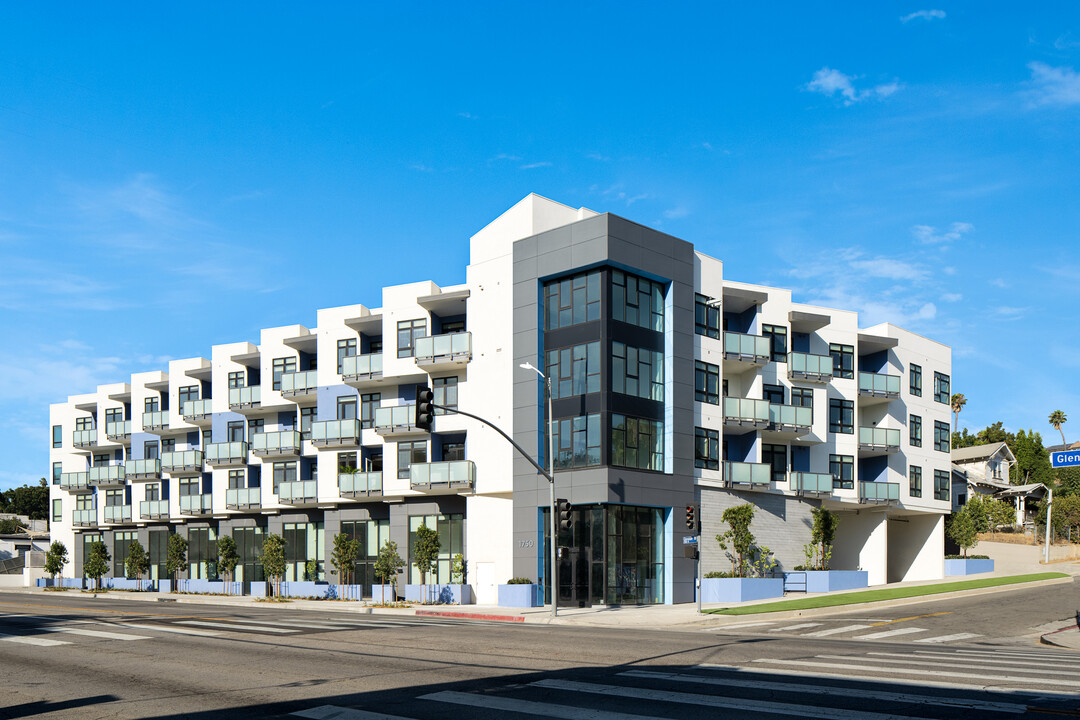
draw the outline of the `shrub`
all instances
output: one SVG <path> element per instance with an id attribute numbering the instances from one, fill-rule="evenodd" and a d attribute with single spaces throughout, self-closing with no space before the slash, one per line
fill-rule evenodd
<path id="1" fill-rule="evenodd" d="M 535 584 L 531 578 L 525 577 L 513 577 L 508 580 L 506 584 L 512 585 L 517 584 Z"/>
<path id="2" fill-rule="evenodd" d="M 964 556 L 957 554 L 952 554 L 950 555 L 946 555 L 944 559 L 990 559 L 990 556 L 986 555 L 975 554 Z"/>
<path id="3" fill-rule="evenodd" d="M 722 571 L 711 571 L 704 574 L 704 579 L 730 578 L 737 577 L 730 572 Z"/>

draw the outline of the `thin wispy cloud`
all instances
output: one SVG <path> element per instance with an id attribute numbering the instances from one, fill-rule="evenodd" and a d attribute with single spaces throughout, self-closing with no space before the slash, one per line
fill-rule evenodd
<path id="1" fill-rule="evenodd" d="M 994 315 L 1000 319 L 1005 320 L 1014 320 L 1021 319 L 1029 309 L 1024 307 L 1000 306 L 993 309 Z"/>
<path id="2" fill-rule="evenodd" d="M 998 288 L 1005 289 L 1009 287 L 1009 285 L 1004 279 L 1000 278 L 995 278 L 991 280 L 990 279 L 989 284 Z"/>
<path id="3" fill-rule="evenodd" d="M 877 85 L 870 88 L 858 89 L 854 83 L 862 77 L 855 75 L 847 75 L 837 70 L 826 66 L 816 72 L 811 81 L 803 88 L 808 91 L 818 93 L 831 98 L 839 97 L 846 107 L 869 99 L 884 99 L 896 93 L 900 88 L 900 83 L 895 80 L 891 82 Z"/>
<path id="4" fill-rule="evenodd" d="M 473 120 L 478 119 L 476 116 L 468 112 L 460 112 L 456 115 L 461 118 Z"/>
<path id="5" fill-rule="evenodd" d="M 959 293 L 946 293 L 941 296 L 942 300 L 946 302 L 957 302 L 963 299 L 963 295 Z"/>
<path id="6" fill-rule="evenodd" d="M 913 20 L 921 20 L 930 21 L 938 19 L 945 19 L 946 15 L 945 11 L 937 9 L 931 9 L 929 10 L 920 10 L 900 17 L 900 21 L 905 24 Z"/>
<path id="7" fill-rule="evenodd" d="M 552 166 L 552 163 L 547 161 L 542 161 L 521 165 L 520 169 L 524 170 L 548 167 Z"/>
<path id="8" fill-rule="evenodd" d="M 610 157 L 598 153 L 588 153 L 585 157 L 589 159 L 601 162 L 610 162 Z"/>
<path id="9" fill-rule="evenodd" d="M 1066 106 L 1080 104 L 1080 75 L 1071 67 L 1055 67 L 1036 61 L 1028 64 L 1028 68 L 1031 72 L 1030 89 L 1027 94 L 1030 105 L 1035 106 L 1057 105 Z"/>
<path id="10" fill-rule="evenodd" d="M 520 156 L 504 153 L 500 153 L 491 158 L 491 161 L 505 161 L 516 162 L 522 160 Z"/>
<path id="11" fill-rule="evenodd" d="M 940 231 L 935 227 L 927 225 L 915 225 L 911 231 L 916 240 L 923 244 L 945 244 L 955 242 L 974 229 L 972 224 L 964 222 L 955 222 L 950 225 L 948 230 Z"/>
<path id="12" fill-rule="evenodd" d="M 409 166 L 410 169 L 420 172 L 430 173 L 435 171 L 433 167 L 420 163 L 416 163 Z"/>
<path id="13" fill-rule="evenodd" d="M 663 216 L 667 219 L 681 219 L 690 215 L 690 209 L 683 205 L 681 205 L 674 208 L 669 209 L 663 212 Z"/>
<path id="14" fill-rule="evenodd" d="M 911 280 L 924 277 L 928 273 L 925 269 L 915 264 L 895 259 L 880 258 L 865 260 L 857 260 L 849 263 L 853 269 L 866 275 L 872 277 L 899 280 Z"/>

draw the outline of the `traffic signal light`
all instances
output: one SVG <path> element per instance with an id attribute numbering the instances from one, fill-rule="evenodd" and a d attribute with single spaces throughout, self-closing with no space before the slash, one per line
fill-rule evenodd
<path id="1" fill-rule="evenodd" d="M 418 385 L 416 389 L 416 400 L 414 422 L 414 426 L 422 430 L 431 432 L 434 414 L 434 394 L 431 388 L 424 385 Z"/>
<path id="2" fill-rule="evenodd" d="M 686 505 L 686 528 L 694 534 L 698 534 L 700 527 L 699 505 Z"/>
<path id="3" fill-rule="evenodd" d="M 556 507 L 558 515 L 559 530 L 569 530 L 573 527 L 572 510 L 572 505 L 567 499 L 556 499 Z"/>

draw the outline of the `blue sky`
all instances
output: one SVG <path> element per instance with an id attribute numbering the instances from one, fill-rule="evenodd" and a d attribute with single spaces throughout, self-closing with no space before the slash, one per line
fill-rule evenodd
<path id="1" fill-rule="evenodd" d="M 1080 7 L 1074 3 L 831 4 L 822 9 L 794 3 L 740 9 L 725 3 L 664 7 L 634 3 L 500 4 L 399 3 L 388 6 L 190 3 L 166 13 L 152 4 L 9 3 L 0 8 L 0 338 L 0 489 L 48 475 L 47 405 L 179 358 L 207 355 L 212 344 L 257 338 L 260 327 L 315 322 L 315 309 L 359 302 L 378 306 L 380 286 L 429 278 L 443 285 L 463 282 L 469 236 L 529 192 L 619 215 L 665 230 L 724 260 L 728 278 L 795 288 L 795 300 L 860 310 L 864 325 L 889 320 L 954 347 L 953 388 L 969 398 L 960 425 L 1033 427 L 1052 440 L 1047 414 L 1062 408 L 1080 428 L 1078 192 L 1080 181 Z"/>

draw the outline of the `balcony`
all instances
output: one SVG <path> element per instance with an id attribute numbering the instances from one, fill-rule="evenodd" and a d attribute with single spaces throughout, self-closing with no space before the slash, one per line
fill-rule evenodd
<path id="1" fill-rule="evenodd" d="M 258 433 L 253 436 L 252 451 L 257 457 L 294 457 L 300 455 L 301 441 L 301 434 L 297 431 L 288 430 Z"/>
<path id="2" fill-rule="evenodd" d="M 169 429 L 169 411 L 153 411 L 151 412 L 144 412 L 142 416 L 142 425 L 144 431 L 152 433 L 158 431 Z"/>
<path id="3" fill-rule="evenodd" d="M 199 425 L 209 425 L 212 418 L 212 401 L 209 397 L 197 400 L 193 400 L 183 403 L 181 410 L 181 414 L 186 422 Z"/>
<path id="4" fill-rule="evenodd" d="M 867 454 L 895 453 L 900 449 L 900 430 L 888 428 L 860 427 L 858 437 L 860 453 Z"/>
<path id="5" fill-rule="evenodd" d="M 168 500 L 155 500 L 153 501 L 142 501 L 139 503 L 140 513 L 140 518 L 144 520 L 149 520 L 168 519 L 170 516 L 169 504 Z"/>
<path id="6" fill-rule="evenodd" d="M 767 490 L 771 487 L 772 469 L 770 465 L 759 463 L 731 462 L 723 462 L 723 479 L 726 486 L 740 489 L 759 490 Z"/>
<path id="7" fill-rule="evenodd" d="M 347 498 L 382 497 L 382 471 L 373 472 L 339 473 L 338 482 L 340 497 Z"/>
<path id="8" fill-rule="evenodd" d="M 214 466 L 235 466 L 247 464 L 248 456 L 248 443 L 240 441 L 207 444 L 205 452 L 205 460 L 207 464 Z"/>
<path id="9" fill-rule="evenodd" d="M 415 404 L 387 407 L 380 407 L 375 409 L 374 426 L 377 433 L 384 436 L 388 436 L 412 433 L 425 432 L 414 425 L 415 415 Z"/>
<path id="10" fill-rule="evenodd" d="M 899 483 L 875 482 L 859 482 L 859 498 L 860 502 L 887 502 L 899 500 Z"/>
<path id="11" fill-rule="evenodd" d="M 410 466 L 410 487 L 414 490 L 418 490 L 429 494 L 444 493 L 455 493 L 461 490 L 471 490 L 475 483 L 475 462 L 467 460 L 457 460 L 426 463 L 415 463 Z"/>
<path id="12" fill-rule="evenodd" d="M 83 430 L 77 430 L 73 431 L 73 445 L 78 448 L 87 448 L 97 446 L 97 429 L 85 429 Z"/>
<path id="13" fill-rule="evenodd" d="M 255 409 L 261 407 L 261 385 L 241 388 L 230 388 L 228 399 L 230 409 L 235 411 Z"/>
<path id="14" fill-rule="evenodd" d="M 72 525 L 79 527 L 95 527 L 98 525 L 96 508 L 72 510 Z"/>
<path id="15" fill-rule="evenodd" d="M 212 511 L 212 494 L 185 495 L 179 498 L 179 505 L 180 513 L 184 515 L 197 515 L 210 514 Z"/>
<path id="16" fill-rule="evenodd" d="M 132 523 L 132 509 L 131 505 L 118 505 L 116 506 L 106 506 L 104 509 L 104 523 Z"/>
<path id="17" fill-rule="evenodd" d="M 140 480 L 156 480 L 160 479 L 161 473 L 161 460 L 156 459 L 149 459 L 129 460 L 125 462 L 125 473 L 128 479 L 133 481 Z"/>
<path id="18" fill-rule="evenodd" d="M 252 487 L 250 488 L 227 489 L 226 494 L 226 509 L 241 510 L 257 509 L 261 507 L 261 487 Z"/>
<path id="19" fill-rule="evenodd" d="M 163 453 L 160 461 L 162 470 L 175 475 L 192 475 L 201 473 L 203 468 L 204 456 L 203 452 L 198 450 L 188 450 L 184 451 L 172 451 Z"/>
<path id="20" fill-rule="evenodd" d="M 374 353 L 342 358 L 342 377 L 344 382 L 353 386 L 357 386 L 374 381 L 381 380 L 383 375 L 383 353 Z"/>
<path id="21" fill-rule="evenodd" d="M 753 366 L 759 366 L 767 364 L 770 360 L 771 354 L 771 348 L 770 339 L 762 336 L 753 335 L 731 332 L 723 332 L 723 359 L 730 362 L 743 363 Z"/>
<path id="22" fill-rule="evenodd" d="M 355 446 L 359 444 L 361 430 L 359 419 L 346 419 L 344 420 L 316 421 L 312 423 L 310 439 L 313 445 L 320 447 L 335 447 Z"/>
<path id="23" fill-rule="evenodd" d="M 802 380 L 810 382 L 827 383 L 833 378 L 833 358 L 829 356 L 816 355 L 798 352 L 790 352 L 788 356 L 788 378 L 794 380 Z"/>
<path id="24" fill-rule="evenodd" d="M 471 332 L 461 332 L 419 338 L 415 341 L 414 356 L 417 366 L 426 369 L 436 369 L 452 367 L 464 367 L 472 359 Z"/>
<path id="25" fill-rule="evenodd" d="M 131 421 L 110 422 L 106 423 L 106 437 L 111 441 L 118 442 L 122 442 L 130 439 L 131 433 Z"/>
<path id="26" fill-rule="evenodd" d="M 723 401 L 723 414 L 725 426 L 759 428 L 767 428 L 770 424 L 770 403 L 765 400 L 761 400 L 725 397 Z"/>
<path id="27" fill-rule="evenodd" d="M 899 399 L 901 378 L 899 376 L 864 372 L 858 372 L 858 393 L 860 397 L 867 397 L 885 399 Z"/>
<path id="28" fill-rule="evenodd" d="M 317 503 L 318 497 L 317 481 L 313 480 L 282 482 L 278 485 L 277 493 L 279 502 L 283 504 L 299 505 L 302 504 L 313 504 Z"/>
<path id="29" fill-rule="evenodd" d="M 281 376 L 281 396 L 296 399 L 316 396 L 318 387 L 316 369 L 300 372 L 286 373 Z"/>
<path id="30" fill-rule="evenodd" d="M 104 466 L 92 467 L 89 471 L 89 480 L 90 484 L 98 487 L 115 486 L 123 486 L 125 483 L 125 469 L 124 465 L 108 465 Z"/>
<path id="31" fill-rule="evenodd" d="M 70 492 L 87 492 L 91 490 L 89 482 L 89 473 L 85 471 L 81 472 L 69 472 L 61 473 L 60 484 L 61 489 Z"/>
<path id="32" fill-rule="evenodd" d="M 805 435 L 810 432 L 812 425 L 812 408 L 800 406 L 769 404 L 770 431 L 795 436 Z"/>
<path id="33" fill-rule="evenodd" d="M 832 474 L 803 472 L 791 472 L 791 489 L 797 493 L 802 494 L 831 494 L 833 490 L 833 478 Z"/>

